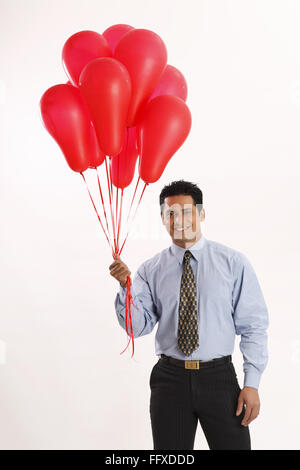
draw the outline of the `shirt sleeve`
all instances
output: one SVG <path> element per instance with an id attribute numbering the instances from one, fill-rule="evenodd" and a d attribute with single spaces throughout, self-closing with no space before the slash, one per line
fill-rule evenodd
<path id="1" fill-rule="evenodd" d="M 136 338 L 151 333 L 158 320 L 157 309 L 153 301 L 153 299 L 149 284 L 146 277 L 145 268 L 144 264 L 142 264 L 136 273 L 132 281 L 131 288 L 131 292 L 133 304 L 131 302 L 131 311 L 132 325 L 134 338 Z M 115 309 L 119 323 L 126 331 L 125 321 L 126 299 L 127 287 L 123 288 L 120 284 L 120 289 L 115 298 Z M 128 331 L 130 331 L 130 325 L 128 325 Z"/>
<path id="2" fill-rule="evenodd" d="M 262 373 L 267 365 L 268 357 L 267 334 L 267 329 L 269 325 L 269 318 L 268 311 L 257 277 L 251 264 L 247 257 L 243 254 L 239 253 L 235 260 L 235 278 L 233 292 L 233 317 L 237 336 L 241 334 L 240 347 L 244 360 L 243 366 L 244 376 L 244 386 L 249 386 L 258 389 Z"/>

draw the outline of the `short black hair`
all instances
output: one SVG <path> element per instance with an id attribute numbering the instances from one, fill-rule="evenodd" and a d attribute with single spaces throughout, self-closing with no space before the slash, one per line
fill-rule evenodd
<path id="1" fill-rule="evenodd" d="M 169 184 L 164 186 L 161 192 L 159 197 L 159 201 L 161 209 L 161 214 L 165 198 L 170 196 L 181 195 L 189 195 L 193 198 L 194 204 L 198 207 L 199 213 L 201 212 L 203 201 L 203 197 L 202 192 L 198 186 L 194 183 L 182 179 L 180 180 L 174 181 Z M 197 206 L 197 204 L 201 205 L 201 206 Z"/>

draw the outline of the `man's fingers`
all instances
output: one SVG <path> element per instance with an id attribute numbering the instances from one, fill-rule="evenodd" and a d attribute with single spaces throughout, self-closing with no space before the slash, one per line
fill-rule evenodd
<path id="1" fill-rule="evenodd" d="M 126 271 L 125 270 L 124 266 L 115 266 L 115 267 L 111 269 L 110 274 L 115 275 L 118 273 L 121 273 L 122 271 Z"/>
<path id="2" fill-rule="evenodd" d="M 110 274 L 115 277 L 120 277 L 123 273 L 124 275 L 126 274 L 130 276 L 131 272 L 129 272 L 126 268 L 122 266 L 123 267 L 116 268 L 112 270 L 111 270 Z"/>
<path id="3" fill-rule="evenodd" d="M 246 405 L 246 409 L 245 414 L 242 420 L 241 425 L 246 426 L 249 424 L 248 422 L 250 419 L 252 411 L 253 408 L 248 405 Z"/>
<path id="4" fill-rule="evenodd" d="M 242 397 L 239 397 L 238 402 L 237 408 L 236 411 L 236 416 L 240 415 L 243 409 L 243 404 L 244 402 Z"/>
<path id="5" fill-rule="evenodd" d="M 259 406 L 255 406 L 251 408 L 251 413 L 247 420 L 245 415 L 244 417 L 241 424 L 244 425 L 248 425 L 255 419 L 256 419 L 259 413 Z"/>
<path id="6" fill-rule="evenodd" d="M 120 264 L 116 264 L 108 269 L 110 269 L 110 271 L 116 271 L 114 270 L 124 267 Z"/>
<path id="7" fill-rule="evenodd" d="M 109 269 L 113 268 L 115 266 L 120 265 L 120 260 L 116 260 L 118 261 L 114 261 L 109 267 Z"/>
<path id="8" fill-rule="evenodd" d="M 109 266 L 109 269 L 113 268 L 113 267 L 122 265 L 124 266 L 125 264 L 120 259 L 115 261 Z"/>
<path id="9" fill-rule="evenodd" d="M 258 416 L 260 408 L 260 402 L 258 394 L 252 387 L 245 387 L 240 393 L 238 400 L 238 404 L 236 412 L 236 416 L 240 415 L 245 405 L 245 411 L 243 417 L 241 421 L 241 425 L 247 426 Z"/>

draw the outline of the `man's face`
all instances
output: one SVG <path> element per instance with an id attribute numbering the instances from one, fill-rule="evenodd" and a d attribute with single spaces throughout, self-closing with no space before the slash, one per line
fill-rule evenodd
<path id="1" fill-rule="evenodd" d="M 199 239 L 201 235 L 201 229 L 200 222 L 204 220 L 205 216 L 205 212 L 202 207 L 200 214 L 198 209 L 194 203 L 192 196 L 188 195 L 177 195 L 165 198 L 162 208 L 162 221 L 171 237 L 175 243 L 184 247 L 186 243 L 192 243 Z"/>

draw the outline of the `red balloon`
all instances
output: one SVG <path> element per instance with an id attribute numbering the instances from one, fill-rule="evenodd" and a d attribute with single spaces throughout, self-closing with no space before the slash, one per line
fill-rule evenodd
<path id="1" fill-rule="evenodd" d="M 124 141 L 122 150 L 119 155 L 113 157 L 111 161 L 112 169 L 112 183 L 117 187 L 122 189 L 128 186 L 132 182 L 134 175 L 136 163 L 138 156 L 137 140 L 136 131 L 136 127 L 126 128 L 125 133 Z"/>
<path id="2" fill-rule="evenodd" d="M 41 116 L 46 129 L 55 140 L 61 149 L 70 168 L 77 172 L 84 172 L 89 166 L 91 161 L 93 163 L 103 161 L 104 157 L 99 148 L 93 127 L 92 126 L 90 114 L 78 88 L 68 84 L 59 84 L 48 89 L 42 96 L 40 103 Z"/>
<path id="3" fill-rule="evenodd" d="M 84 68 L 80 76 L 79 85 L 92 117 L 100 148 L 106 155 L 113 156 L 117 155 L 122 150 L 124 132 L 126 124 L 131 93 L 131 88 L 130 77 L 124 65 L 112 58 L 100 58 L 92 61 Z"/>
<path id="4" fill-rule="evenodd" d="M 148 103 L 144 111 L 142 119 L 137 128 L 137 137 L 139 153 L 140 157 L 139 162 L 139 174 L 142 180 L 147 183 L 152 183 L 157 181 L 161 176 L 168 162 L 173 155 L 183 143 L 188 135 L 191 127 L 191 114 L 189 109 L 182 99 L 171 95 L 162 95 L 156 97 Z"/>
<path id="5" fill-rule="evenodd" d="M 95 169 L 95 168 L 99 166 L 103 163 L 105 159 L 105 155 L 101 150 L 99 146 L 94 126 L 91 120 L 90 132 L 91 134 L 91 141 L 92 145 L 95 149 L 95 151 L 90 154 L 89 163 L 89 168 Z M 70 81 L 68 80 L 66 84 L 74 88 L 74 87 Z"/>
<path id="6" fill-rule="evenodd" d="M 116 46 L 122 37 L 128 32 L 134 29 L 132 26 L 125 24 L 116 24 L 106 29 L 102 34 L 105 38 L 107 41 L 113 53 L 114 53 L 115 49 Z"/>
<path id="7" fill-rule="evenodd" d="M 117 45 L 114 53 L 114 57 L 125 65 L 130 75 L 132 86 L 132 93 L 128 117 L 127 125 L 131 127 L 135 126 L 140 119 L 142 111 L 159 80 L 167 64 L 167 52 L 165 44 L 157 34 L 147 29 L 134 29 L 124 35 Z"/>
<path id="8" fill-rule="evenodd" d="M 92 31 L 80 31 L 68 38 L 63 47 L 62 56 L 63 65 L 69 79 L 74 86 L 78 86 L 79 78 L 81 72 L 86 65 L 92 60 L 102 57 L 112 57 L 112 52 L 105 38 L 99 33 Z"/>
<path id="9" fill-rule="evenodd" d="M 182 73 L 175 67 L 168 64 L 165 69 L 162 75 L 160 80 L 150 98 L 151 101 L 154 97 L 166 94 L 177 96 L 185 101 L 186 101 L 187 97 L 187 83 Z"/>
<path id="10" fill-rule="evenodd" d="M 88 154 L 89 168 L 96 168 L 102 164 L 103 163 L 105 159 L 105 155 L 100 148 L 99 145 L 97 137 L 93 123 L 91 121 L 90 130 L 90 138 L 91 146 L 94 150 L 92 151 Z"/>

